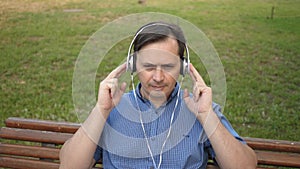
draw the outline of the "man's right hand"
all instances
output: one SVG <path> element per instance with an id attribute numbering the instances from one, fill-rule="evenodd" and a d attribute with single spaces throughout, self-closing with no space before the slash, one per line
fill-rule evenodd
<path id="1" fill-rule="evenodd" d="M 99 107 L 101 112 L 105 118 L 107 118 L 110 112 L 119 102 L 122 96 L 126 89 L 126 83 L 124 82 L 119 86 L 118 82 L 118 78 L 126 71 L 126 62 L 115 69 L 100 83 L 99 88 L 98 95 L 98 99 L 97 103 Z"/>
<path id="2" fill-rule="evenodd" d="M 88 117 L 82 125 L 73 136 L 72 138 L 65 142 L 61 149 L 60 154 L 60 163 L 61 161 L 60 169 L 67 169 L 71 168 L 74 169 L 91 168 L 95 162 L 94 158 L 94 154 L 97 147 L 97 144 L 102 133 L 105 125 L 106 120 L 109 115 L 110 111 L 118 104 L 126 88 L 126 83 L 122 83 L 119 87 L 118 83 L 118 79 L 126 70 L 126 64 L 123 64 L 114 70 L 100 83 L 99 87 L 98 96 L 98 100 L 95 107 L 91 112 Z"/>

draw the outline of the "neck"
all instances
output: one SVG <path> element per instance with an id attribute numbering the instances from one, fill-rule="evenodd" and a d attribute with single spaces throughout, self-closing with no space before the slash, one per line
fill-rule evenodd
<path id="1" fill-rule="evenodd" d="M 158 98 L 159 99 L 155 98 L 157 99 L 152 99 L 150 96 L 150 102 L 155 106 L 153 107 L 158 108 L 163 105 L 166 101 L 166 99 L 162 99 Z"/>
<path id="2" fill-rule="evenodd" d="M 167 100 L 169 96 L 165 96 L 165 94 L 158 94 L 160 95 L 156 94 L 147 93 L 142 89 L 140 89 L 141 96 L 146 99 L 150 101 L 154 106 L 156 108 L 157 108 L 163 105 Z"/>

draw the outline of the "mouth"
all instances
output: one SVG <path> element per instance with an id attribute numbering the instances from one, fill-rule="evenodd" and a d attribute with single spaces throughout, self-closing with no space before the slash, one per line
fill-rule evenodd
<path id="1" fill-rule="evenodd" d="M 162 91 L 163 90 L 165 86 L 163 86 L 151 85 L 151 88 L 155 91 Z"/>

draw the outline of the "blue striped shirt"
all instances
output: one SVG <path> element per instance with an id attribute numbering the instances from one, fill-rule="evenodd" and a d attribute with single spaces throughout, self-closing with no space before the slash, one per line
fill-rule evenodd
<path id="1" fill-rule="evenodd" d="M 161 169 L 173 169 L 182 168 L 187 169 L 202 168 L 206 168 L 208 157 L 214 158 L 215 154 L 201 124 L 195 117 L 193 113 L 189 111 L 182 97 L 183 93 L 181 90 L 178 97 L 179 84 L 177 83 L 175 88 L 167 102 L 158 108 L 155 108 L 150 101 L 143 98 L 140 93 L 141 84 L 139 84 L 136 90 L 136 99 L 133 90 L 123 95 L 119 104 L 113 109 L 108 118 L 93 158 L 97 161 L 102 158 L 104 168 L 131 169 L 148 169 L 158 165 L 161 153 L 162 158 Z M 214 111 L 220 119 L 221 122 L 235 138 L 245 143 L 239 135 L 235 131 L 222 113 L 219 105 L 213 103 L 213 107 Z M 170 126 L 171 119 L 174 108 L 175 108 L 173 121 L 170 135 L 162 151 L 162 146 L 166 139 Z M 146 135 L 155 163 L 154 164 L 147 146 L 145 135 Z M 141 112 L 145 133 L 143 132 L 140 117 Z"/>

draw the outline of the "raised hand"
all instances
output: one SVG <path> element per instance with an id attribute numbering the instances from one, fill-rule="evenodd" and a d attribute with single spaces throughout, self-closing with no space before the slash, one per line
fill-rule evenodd
<path id="1" fill-rule="evenodd" d="M 126 71 L 126 64 L 124 63 L 115 69 L 100 83 L 99 88 L 98 95 L 98 99 L 97 103 L 100 109 L 100 112 L 105 116 L 103 117 L 108 117 L 108 116 L 110 112 L 119 102 L 126 88 L 126 84 L 125 82 L 123 83 L 119 86 L 118 82 L 118 78 Z"/>
<path id="2" fill-rule="evenodd" d="M 189 95 L 189 93 L 187 89 L 185 89 L 184 95 L 184 99 L 188 107 L 196 116 L 199 120 L 203 119 L 204 118 L 199 119 L 201 116 L 204 117 L 211 111 L 212 111 L 212 92 L 211 88 L 206 85 L 202 77 L 201 76 L 192 64 L 190 64 L 190 75 L 193 81 L 193 93 L 192 91 L 193 96 L 192 99 Z"/>

